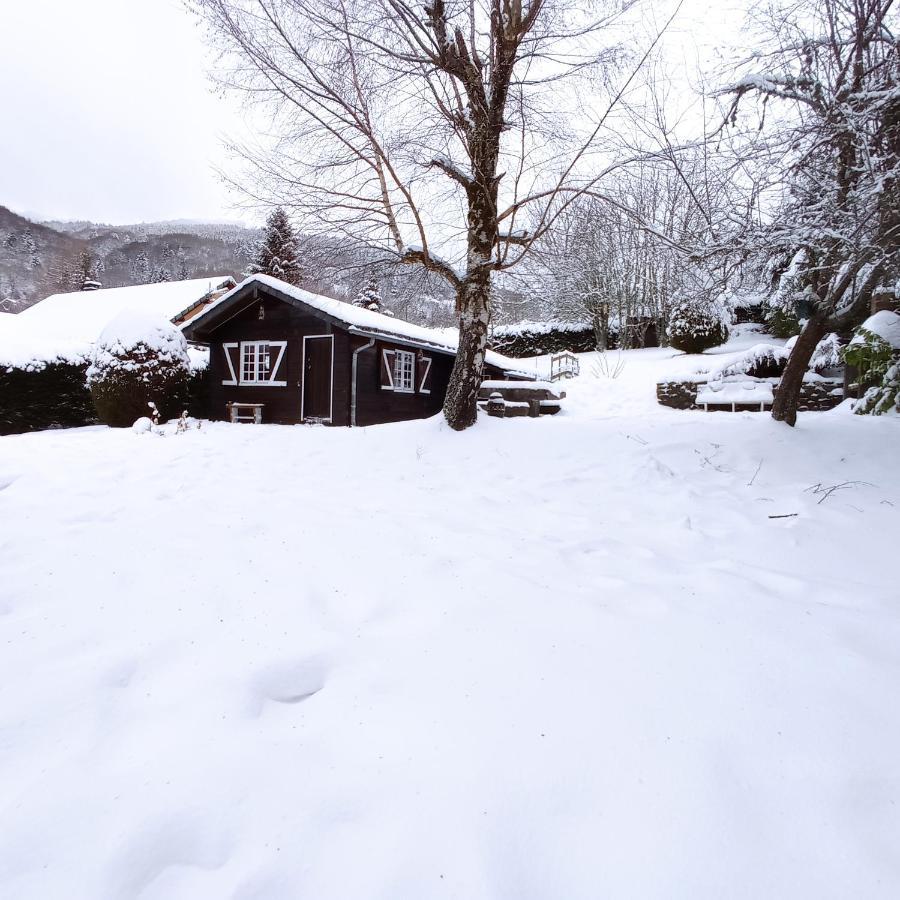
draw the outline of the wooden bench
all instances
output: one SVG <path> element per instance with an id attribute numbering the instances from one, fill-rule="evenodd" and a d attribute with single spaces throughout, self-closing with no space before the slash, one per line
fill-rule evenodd
<path id="1" fill-rule="evenodd" d="M 263 403 L 235 402 L 228 402 L 226 405 L 228 412 L 229 421 L 233 423 L 250 422 L 257 424 L 262 424 Z"/>

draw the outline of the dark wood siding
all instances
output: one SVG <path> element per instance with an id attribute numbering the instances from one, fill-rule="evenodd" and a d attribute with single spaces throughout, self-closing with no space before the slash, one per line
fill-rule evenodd
<path id="1" fill-rule="evenodd" d="M 408 350 L 413 348 L 387 342 L 377 341 L 373 347 L 361 351 L 358 355 L 356 424 L 360 426 L 428 417 L 437 413 L 442 407 L 454 358 L 446 354 L 433 353 L 423 350 L 423 354 L 432 358 L 432 364 L 429 376 L 430 393 L 404 393 L 381 389 L 381 365 L 382 349 Z M 354 337 L 353 342 L 354 347 L 364 346 L 367 341 Z"/>
<path id="2" fill-rule="evenodd" d="M 208 414 L 212 419 L 226 419 L 228 402 L 264 403 L 263 422 L 289 424 L 301 422 L 303 380 L 303 337 L 329 335 L 333 337 L 332 425 L 351 425 L 353 372 L 353 351 L 370 343 L 368 338 L 350 333 L 340 320 L 303 304 L 267 291 L 266 286 L 249 286 L 246 296 L 237 295 L 232 302 L 199 322 L 195 329 L 188 326 L 189 337 L 209 343 L 210 355 Z M 414 347 L 387 339 L 361 350 L 357 356 L 356 424 L 361 426 L 429 417 L 439 412 L 444 401 L 454 360 L 453 354 Z M 286 342 L 285 352 L 274 380 L 286 382 L 283 386 L 271 384 L 257 385 L 226 384 L 231 378 L 224 346 L 247 341 Z M 412 351 L 416 357 L 415 392 L 392 391 L 382 386 L 382 353 L 385 349 L 392 351 Z M 504 378 L 503 372 L 491 366 L 485 366 L 485 377 Z M 427 367 L 429 394 L 421 391 L 421 378 Z M 240 381 L 239 350 L 234 350 L 235 372 Z M 273 348 L 273 363 L 278 351 Z"/>
<path id="3" fill-rule="evenodd" d="M 300 421 L 301 405 L 303 337 L 309 335 L 334 334 L 334 424 L 348 425 L 349 398 L 348 393 L 348 336 L 324 321 L 276 299 L 260 295 L 259 299 L 252 301 L 242 310 L 215 329 L 210 339 L 210 380 L 209 417 L 218 420 L 227 418 L 226 403 L 231 402 L 264 403 L 263 421 L 273 423 L 295 423 Z M 225 385 L 230 376 L 223 345 L 256 340 L 287 341 L 286 349 L 277 378 L 287 382 L 284 387 Z M 260 304 L 265 316 L 259 319 Z"/>

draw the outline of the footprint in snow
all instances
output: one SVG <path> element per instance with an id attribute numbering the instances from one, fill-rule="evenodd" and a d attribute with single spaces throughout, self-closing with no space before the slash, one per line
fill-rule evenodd
<path id="1" fill-rule="evenodd" d="M 291 705 L 302 703 L 321 691 L 325 684 L 326 666 L 323 660 L 318 657 L 300 661 L 287 661 L 264 668 L 253 677 L 250 688 L 249 711 L 252 716 L 259 716 L 267 702 Z"/>

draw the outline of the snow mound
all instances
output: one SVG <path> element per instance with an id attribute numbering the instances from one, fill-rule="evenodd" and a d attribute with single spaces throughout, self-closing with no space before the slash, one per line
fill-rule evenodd
<path id="1" fill-rule="evenodd" d="M 889 310 L 881 310 L 866 319 L 861 328 L 881 338 L 895 350 L 900 350 L 900 315 Z M 851 341 L 851 346 L 864 342 L 864 337 L 857 333 Z"/>
<path id="2" fill-rule="evenodd" d="M 102 331 L 95 347 L 87 376 L 89 382 L 99 376 L 100 372 L 118 369 L 134 370 L 137 364 L 127 356 L 139 346 L 150 352 L 155 359 L 145 364 L 151 366 L 165 364 L 182 364 L 186 369 L 190 365 L 187 342 L 179 329 L 163 318 L 151 313 L 129 309 L 121 312 L 112 319 Z"/>

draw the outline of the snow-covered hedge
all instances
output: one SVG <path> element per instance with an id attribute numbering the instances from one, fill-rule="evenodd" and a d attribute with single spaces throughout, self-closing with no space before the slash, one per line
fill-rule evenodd
<path id="1" fill-rule="evenodd" d="M 14 434 L 60 427 L 75 427 L 97 422 L 96 413 L 86 383 L 87 361 L 57 359 L 32 361 L 25 365 L 0 367 L 0 434 Z"/>
<path id="2" fill-rule="evenodd" d="M 151 401 L 157 405 L 163 419 L 176 417 L 188 406 L 191 366 L 186 342 L 181 331 L 164 319 L 128 310 L 120 314 L 108 324 L 95 345 L 90 366 L 87 371 L 87 382 L 98 414 L 105 423 L 114 427 L 130 427 L 135 420 L 145 414 Z"/>
<path id="3" fill-rule="evenodd" d="M 524 322 L 513 325 L 496 326 L 489 335 L 488 344 L 490 348 L 511 357 L 528 357 L 569 350 L 573 352 L 589 352 L 596 349 L 596 336 L 593 326 L 588 322 Z"/>

